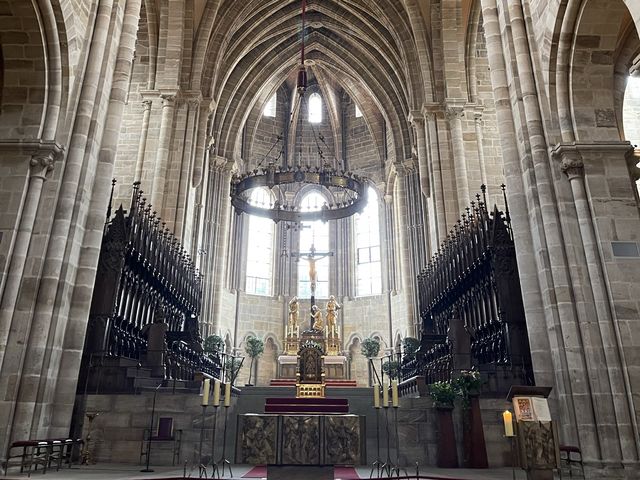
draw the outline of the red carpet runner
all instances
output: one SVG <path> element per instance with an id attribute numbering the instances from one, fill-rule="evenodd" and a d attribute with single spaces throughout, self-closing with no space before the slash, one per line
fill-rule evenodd
<path id="1" fill-rule="evenodd" d="M 360 478 L 355 468 L 351 467 L 345 467 L 336 466 L 334 469 L 334 478 L 342 480 L 355 480 Z M 267 466 L 255 466 L 241 478 L 267 478 Z"/>

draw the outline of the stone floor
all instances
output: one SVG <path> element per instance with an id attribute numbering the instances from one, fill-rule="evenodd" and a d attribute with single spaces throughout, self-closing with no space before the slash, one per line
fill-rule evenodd
<path id="1" fill-rule="evenodd" d="M 39 471 L 31 474 L 32 478 L 42 478 L 48 480 L 113 480 L 172 479 L 185 478 L 183 469 L 172 467 L 152 467 L 155 471 L 151 473 L 141 473 L 139 465 L 98 464 L 89 466 L 74 466 L 70 469 L 64 469 L 57 472 L 53 470 L 48 471 L 44 476 Z M 479 470 L 421 468 L 419 472 L 421 476 L 431 475 L 435 478 L 443 480 L 447 479 L 470 480 L 526 480 L 526 474 L 520 470 L 516 470 L 514 478 L 512 469 L 506 468 Z M 226 479 L 239 479 L 253 467 L 246 465 L 233 465 L 234 477 L 225 476 Z M 370 468 L 359 467 L 358 472 L 361 478 L 369 479 Z M 9 480 L 27 478 L 27 474 L 15 474 L 11 472 L 5 478 Z M 198 469 L 191 471 L 187 467 L 186 478 L 198 478 Z M 409 474 L 416 473 L 414 468 Z"/>

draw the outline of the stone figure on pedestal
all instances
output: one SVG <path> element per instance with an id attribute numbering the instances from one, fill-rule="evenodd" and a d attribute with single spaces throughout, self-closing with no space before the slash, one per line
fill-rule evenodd
<path id="1" fill-rule="evenodd" d="M 163 308 L 160 306 L 155 309 L 153 323 L 145 326 L 142 330 L 141 334 L 147 338 L 147 347 L 146 362 L 147 366 L 151 368 L 151 375 L 155 377 L 160 377 L 164 378 L 165 374 L 165 354 L 167 349 L 166 340 L 166 334 L 168 329 L 168 325 L 165 321 L 165 313 Z"/>

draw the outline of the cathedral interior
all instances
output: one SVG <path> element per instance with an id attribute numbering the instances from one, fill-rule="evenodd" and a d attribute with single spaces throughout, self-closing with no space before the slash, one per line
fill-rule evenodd
<path id="1" fill-rule="evenodd" d="M 367 424 L 365 465 L 375 450 L 375 418 L 359 412 L 355 393 L 392 378 L 399 382 L 400 406 L 419 410 L 417 397 L 423 396 L 430 413 L 429 384 L 453 382 L 460 372 L 479 371 L 488 466 L 510 466 L 508 448 L 498 431 L 510 386 L 551 387 L 548 403 L 558 442 L 579 449 L 584 478 L 640 479 L 640 147 L 640 2 L 634 0 L 15 0 L 0 0 L 0 460 L 7 461 L 16 441 L 87 436 L 88 411 L 100 411 L 95 428 L 127 402 L 146 419 L 157 398 L 185 396 L 183 410 L 200 408 L 187 397 L 198 380 L 223 381 L 232 370 L 233 413 L 247 413 L 249 398 L 297 385 L 297 395 L 345 395 Z M 438 438 L 425 440 L 401 418 L 402 456 L 396 430 L 398 462 L 434 464 Z M 323 350 L 322 391 L 296 384 L 295 371 L 305 340 Z M 141 425 L 125 424 L 114 435 L 136 430 L 106 456 L 107 432 L 90 454 L 99 460 L 119 462 L 144 439 Z M 203 353 L 208 338 L 219 342 L 215 357 Z M 364 353 L 371 341 L 381 347 L 373 355 Z M 337 428 L 327 416 L 321 429 Z M 414 338 L 418 354 L 405 350 Z M 262 349 L 254 356 L 247 353 L 258 343 Z"/>

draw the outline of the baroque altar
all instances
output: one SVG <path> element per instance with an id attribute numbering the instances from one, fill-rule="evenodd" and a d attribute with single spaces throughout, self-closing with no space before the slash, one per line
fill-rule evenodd
<path id="1" fill-rule="evenodd" d="M 310 328 L 300 331 L 299 319 L 300 303 L 297 297 L 293 297 L 289 303 L 288 322 L 286 328 L 284 342 L 284 352 L 278 358 L 278 379 L 296 379 L 296 373 L 298 369 L 298 354 L 302 346 L 311 342 L 320 346 L 324 353 L 324 375 L 326 379 L 346 379 L 347 358 L 343 353 L 342 341 L 339 328 L 337 311 L 342 309 L 332 294 L 328 300 L 324 312 L 315 302 L 314 295 L 311 299 L 311 308 L 309 312 L 310 322 Z M 315 286 L 312 281 L 312 291 L 314 294 Z"/>

